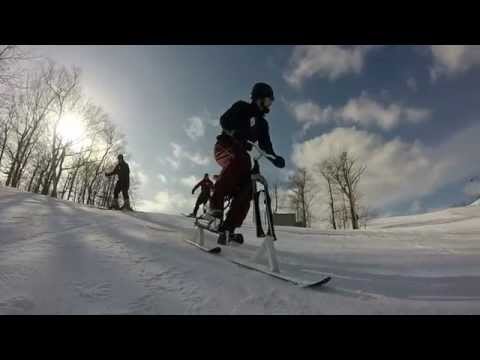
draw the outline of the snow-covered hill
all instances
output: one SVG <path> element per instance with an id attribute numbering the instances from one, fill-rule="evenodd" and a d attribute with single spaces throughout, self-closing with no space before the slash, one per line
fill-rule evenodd
<path id="1" fill-rule="evenodd" d="M 408 216 L 402 216 L 379 219 L 370 222 L 369 227 L 372 229 L 388 229 L 398 231 L 423 231 L 460 234 L 466 235 L 471 234 L 480 234 L 480 207 L 471 206 L 451 208 L 433 212 Z"/>
<path id="2" fill-rule="evenodd" d="M 480 207 L 472 207 L 451 209 L 424 215 L 377 220 L 368 231 L 324 231 L 283 227 L 278 229 L 277 249 L 283 270 L 311 279 L 328 272 L 334 279 L 322 289 L 301 289 L 279 280 L 237 266 L 227 259 L 251 256 L 260 243 L 254 236 L 251 226 L 244 229 L 246 245 L 236 248 L 224 248 L 221 255 L 209 255 L 183 242 L 184 238 L 193 237 L 192 220 L 179 216 L 145 213 L 126 214 L 101 210 L 0 187 L 0 314 L 414 314 L 480 313 Z"/>
<path id="3" fill-rule="evenodd" d="M 480 206 L 480 198 L 478 199 L 469 205 L 470 206 Z"/>

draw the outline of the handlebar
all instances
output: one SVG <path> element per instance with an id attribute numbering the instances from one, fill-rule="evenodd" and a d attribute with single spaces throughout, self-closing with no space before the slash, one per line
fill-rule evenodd
<path id="1" fill-rule="evenodd" d="M 248 145 L 249 144 L 257 150 L 259 154 L 253 159 L 256 161 L 260 160 L 263 157 L 267 158 L 270 160 L 275 160 L 275 157 L 265 152 L 255 143 L 248 140 L 247 141 Z"/>

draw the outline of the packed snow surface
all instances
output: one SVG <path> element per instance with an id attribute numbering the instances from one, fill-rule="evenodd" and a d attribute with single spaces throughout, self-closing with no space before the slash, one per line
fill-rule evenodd
<path id="1" fill-rule="evenodd" d="M 195 237 L 191 219 L 180 216 L 138 212 L 126 213 L 101 210 L 43 196 L 0 187 L 0 314 L 480 314 L 480 207 L 454 208 L 423 215 L 377 219 L 365 231 L 342 231 L 278 227 L 276 245 L 282 273 L 314 281 L 327 274 L 333 277 L 327 285 L 318 289 L 304 289 L 261 273 L 245 269 L 233 263 L 228 259 L 249 259 L 261 243 L 251 226 L 242 227 L 246 242 L 242 247 L 223 248 L 220 255 L 207 254 L 183 241 Z M 213 245 L 216 238 L 208 233 L 206 241 Z"/>

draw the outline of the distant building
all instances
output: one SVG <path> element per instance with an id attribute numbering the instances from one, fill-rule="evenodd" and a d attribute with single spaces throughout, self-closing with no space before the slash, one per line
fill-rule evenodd
<path id="1" fill-rule="evenodd" d="M 274 220 L 274 224 L 280 226 L 297 226 L 296 215 L 295 213 L 274 213 L 273 216 Z"/>

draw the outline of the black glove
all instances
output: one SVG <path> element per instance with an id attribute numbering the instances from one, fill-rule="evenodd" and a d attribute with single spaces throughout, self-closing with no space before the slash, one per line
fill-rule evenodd
<path id="1" fill-rule="evenodd" d="M 278 168 L 284 168 L 285 166 L 285 162 L 284 158 L 280 156 L 276 156 L 275 159 L 271 160 L 274 166 Z"/>

